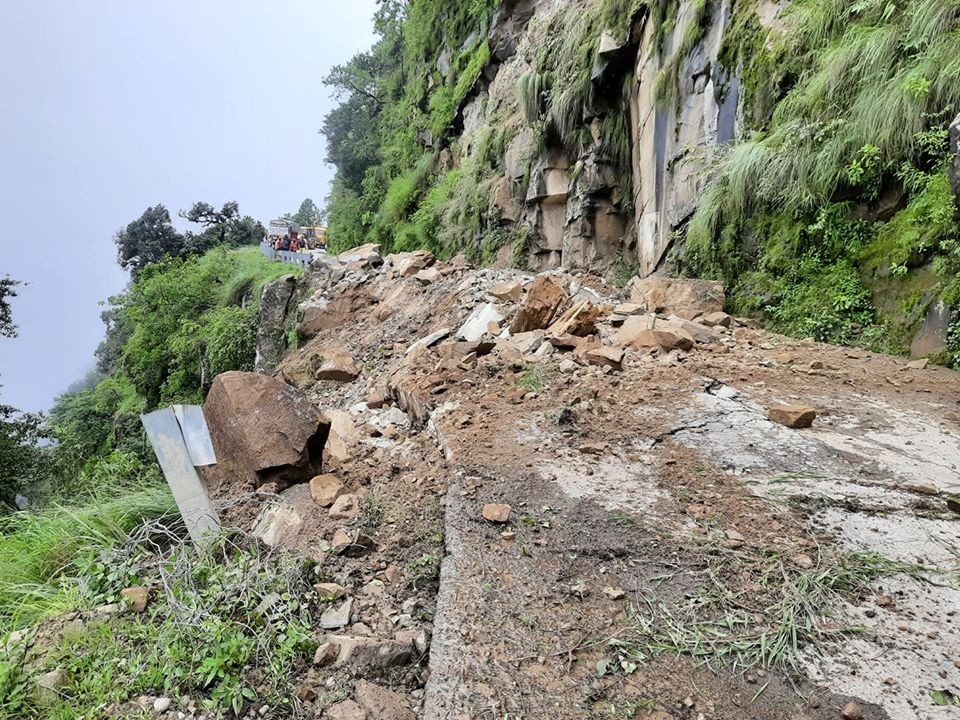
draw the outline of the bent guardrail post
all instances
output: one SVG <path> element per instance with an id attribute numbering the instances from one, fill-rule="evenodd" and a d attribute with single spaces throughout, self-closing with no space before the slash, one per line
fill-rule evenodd
<path id="1" fill-rule="evenodd" d="M 196 544 L 202 544 L 204 536 L 220 529 L 219 517 L 210 500 L 204 484 L 197 471 L 197 467 L 216 464 L 216 457 L 202 410 L 199 406 L 176 405 L 140 416 L 161 468 L 181 513 L 192 541 Z"/>

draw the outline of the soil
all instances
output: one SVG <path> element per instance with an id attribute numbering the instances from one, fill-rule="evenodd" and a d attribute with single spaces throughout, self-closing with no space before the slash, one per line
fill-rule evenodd
<path id="1" fill-rule="evenodd" d="M 455 333 L 489 288 L 508 279 L 533 280 L 520 272 L 465 269 L 442 265 L 443 280 L 426 286 L 383 269 L 350 270 L 342 280 L 320 272 L 309 280 L 328 297 L 362 288 L 375 300 L 286 359 L 277 374 L 299 386 L 323 411 L 345 413 L 347 458 L 327 457 L 324 465 L 364 499 L 363 514 L 350 522 L 332 521 L 297 487 L 282 493 L 283 502 L 303 509 L 304 525 L 288 544 L 319 559 L 324 580 L 341 583 L 358 599 L 359 632 L 393 638 L 404 603 L 416 599 L 417 613 L 403 622 L 433 635 L 429 654 L 375 679 L 397 691 L 422 718 L 703 718 L 837 718 L 852 700 L 867 718 L 953 718 L 958 709 L 935 705 L 934 697 L 960 696 L 958 516 L 946 509 L 946 496 L 960 492 L 960 377 L 943 368 L 911 369 L 903 359 L 777 336 L 743 322 L 688 352 L 628 352 L 621 371 L 578 364 L 571 373 L 558 368 L 575 355 L 551 349 L 523 356 L 505 340 L 489 355 L 463 362 L 444 360 L 435 347 L 406 353 L 416 341 L 443 327 Z M 833 582 L 854 559 L 870 572 L 860 581 L 828 593 L 813 612 L 817 634 L 801 637 L 795 661 L 748 664 L 742 655 L 720 655 L 721 643 L 707 640 L 705 653 L 685 640 L 671 647 L 651 645 L 649 628 L 672 616 L 684 632 L 737 616 L 762 627 L 785 582 Z M 325 707 L 351 694 L 357 672 L 316 667 L 305 681 L 316 691 L 302 710 L 321 716 Z M 350 383 L 312 380 L 318 357 L 344 351 L 352 356 L 362 375 Z M 808 405 L 818 411 L 814 427 L 797 431 L 767 420 L 768 408 L 781 403 Z M 338 526 L 369 533 L 377 547 L 359 558 L 336 555 L 329 546 Z M 593 288 L 608 311 L 623 298 L 598 278 L 552 273 L 557 282 Z M 482 507 L 494 503 L 512 507 L 507 523 L 485 521 Z M 387 407 L 373 409 L 364 402 L 377 389 L 386 389 Z M 607 343 L 615 331 L 603 318 L 594 337 Z M 408 424 L 385 421 L 396 406 L 408 412 Z M 518 305 L 498 302 L 506 326 Z"/>

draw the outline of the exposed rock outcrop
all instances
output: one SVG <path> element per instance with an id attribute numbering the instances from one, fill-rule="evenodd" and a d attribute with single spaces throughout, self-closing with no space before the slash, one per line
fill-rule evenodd
<path id="1" fill-rule="evenodd" d="M 260 373 L 269 373 L 275 370 L 282 359 L 287 348 L 285 325 L 289 309 L 290 302 L 296 287 L 296 278 L 291 274 L 265 285 L 260 301 L 256 347 L 255 370 Z"/>

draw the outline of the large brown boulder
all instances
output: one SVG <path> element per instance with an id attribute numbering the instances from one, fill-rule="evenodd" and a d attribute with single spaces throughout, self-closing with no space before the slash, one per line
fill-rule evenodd
<path id="1" fill-rule="evenodd" d="M 641 305 L 648 313 L 672 314 L 687 320 L 691 320 L 701 315 L 722 311 L 725 300 L 724 288 L 722 282 L 655 276 L 642 278 L 634 277 L 628 285 L 630 303 Z"/>
<path id="2" fill-rule="evenodd" d="M 547 328 L 558 312 L 562 310 L 569 300 L 566 291 L 547 276 L 539 275 L 530 286 L 523 302 L 515 315 L 509 330 L 514 334 Z"/>
<path id="3" fill-rule="evenodd" d="M 329 433 L 330 422 L 300 391 L 275 378 L 247 372 L 227 372 L 216 377 L 203 409 L 217 458 L 217 464 L 204 469 L 204 475 L 213 492 L 220 497 L 253 490 L 266 483 L 276 483 L 279 489 L 310 480 L 321 472 L 322 451 Z"/>
<path id="4" fill-rule="evenodd" d="M 369 312 L 369 308 L 376 304 L 375 299 L 365 290 L 353 288 L 331 298 L 324 298 L 306 307 L 303 311 L 303 317 L 297 329 L 300 336 L 305 339 L 313 338 L 325 330 L 335 329 L 352 320 L 358 312 Z"/>

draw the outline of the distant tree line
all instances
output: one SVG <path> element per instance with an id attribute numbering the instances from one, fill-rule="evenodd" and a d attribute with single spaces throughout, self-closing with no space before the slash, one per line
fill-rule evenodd
<path id="1" fill-rule="evenodd" d="M 195 254 L 202 254 L 211 248 L 220 246 L 235 247 L 258 244 L 266 235 L 266 230 L 262 224 L 251 217 L 240 215 L 238 203 L 232 201 L 224 204 L 219 210 L 209 203 L 197 202 L 187 211 L 179 213 L 181 218 L 200 226 L 200 232 L 187 231 L 182 234 L 174 228 L 169 210 L 161 204 L 147 208 L 141 216 L 117 232 L 114 238 L 118 248 L 118 261 L 121 267 L 131 272 L 131 277 L 135 280 L 143 268 L 168 256 L 179 257 Z"/>

